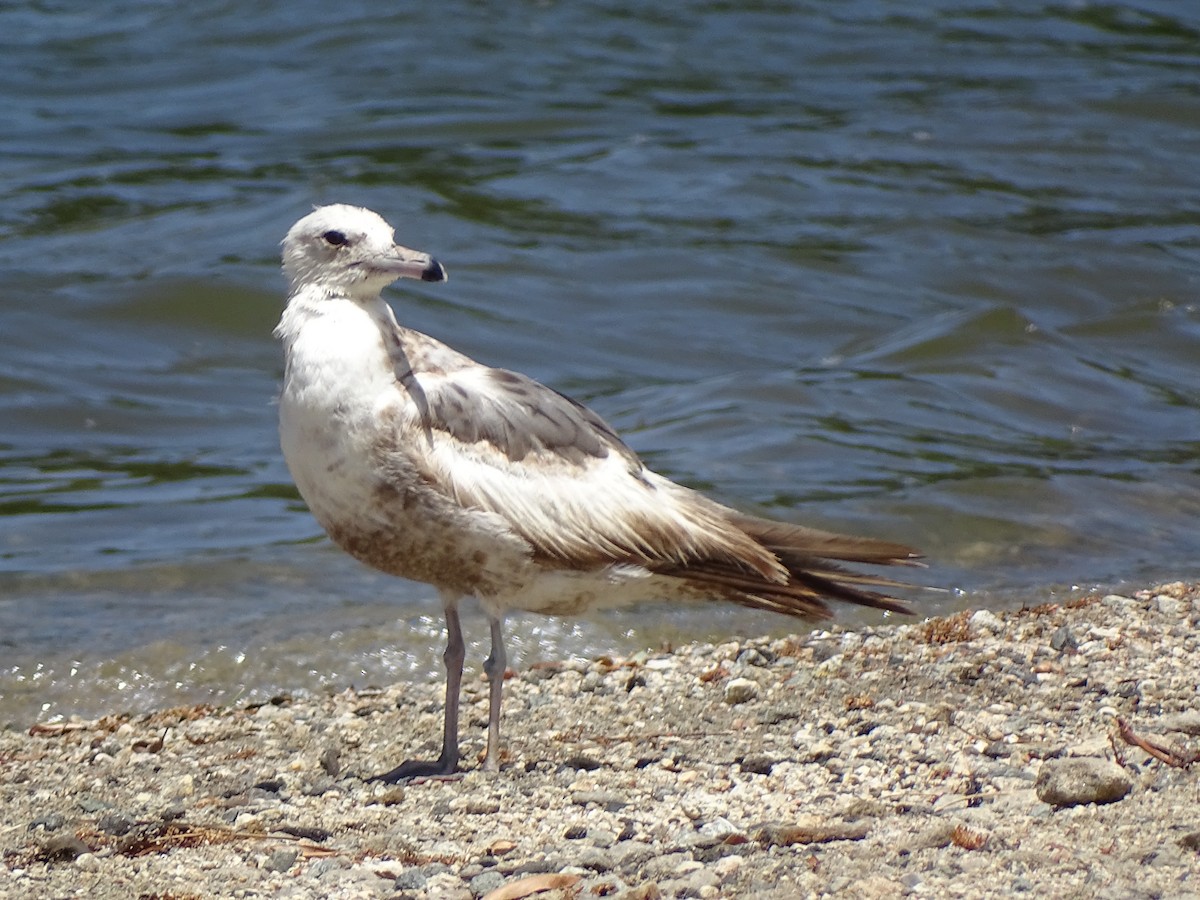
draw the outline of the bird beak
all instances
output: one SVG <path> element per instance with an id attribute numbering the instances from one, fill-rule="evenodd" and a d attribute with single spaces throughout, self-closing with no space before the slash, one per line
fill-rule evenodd
<path id="1" fill-rule="evenodd" d="M 446 281 L 448 277 L 444 268 L 438 261 L 428 254 L 417 251 L 398 245 L 393 245 L 390 251 L 372 262 L 373 268 L 386 272 L 398 278 L 407 277 L 429 282 Z"/>

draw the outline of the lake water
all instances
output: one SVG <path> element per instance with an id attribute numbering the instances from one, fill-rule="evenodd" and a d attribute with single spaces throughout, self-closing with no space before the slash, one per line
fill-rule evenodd
<path id="1" fill-rule="evenodd" d="M 273 402 L 282 366 L 271 332 L 284 297 L 277 242 L 315 202 L 359 202 L 389 217 L 403 243 L 435 253 L 452 275 L 448 285 L 405 284 L 389 293 L 400 319 L 486 362 L 524 371 L 593 405 L 659 471 L 753 512 L 916 543 L 932 562 L 919 578 L 954 590 L 920 598 L 923 611 L 1015 606 L 1107 586 L 1200 577 L 1200 11 L 1191 3 L 873 2 L 479 3 L 125 2 L 107 4 L 37 3 L 0 6 L 0 570 L 0 723 L 440 676 L 441 616 L 432 588 L 371 573 L 327 544 L 295 493 L 277 447 Z M 510 621 L 513 664 L 798 627 L 797 623 L 718 606 L 679 610 L 653 606 L 613 616 Z M 467 616 L 475 677 L 486 632 L 479 616 Z"/>

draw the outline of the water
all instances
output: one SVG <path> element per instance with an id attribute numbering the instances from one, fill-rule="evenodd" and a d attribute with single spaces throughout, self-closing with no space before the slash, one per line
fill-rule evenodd
<path id="1" fill-rule="evenodd" d="M 441 620 L 430 588 L 373 574 L 327 545 L 292 488 L 277 447 L 272 402 L 282 366 L 270 332 L 282 306 L 277 241 L 314 202 L 361 202 L 391 218 L 403 243 L 436 253 L 452 274 L 448 285 L 409 285 L 390 293 L 401 319 L 493 364 L 523 370 L 594 405 L 660 471 L 754 512 L 914 542 L 931 556 L 924 580 L 956 590 L 923 598 L 924 610 L 1011 606 L 1102 586 L 1200 577 L 1200 308 L 1200 13 L 1184 3 L 685 3 L 359 4 L 198 2 L 125 2 L 94 7 L 53 1 L 0 7 L 0 436 L 0 722 L 438 677 Z M 603 618 L 513 620 L 509 630 L 514 663 L 794 628 L 796 624 L 727 608 L 648 608 Z M 484 628 L 468 615 L 476 663 Z"/>

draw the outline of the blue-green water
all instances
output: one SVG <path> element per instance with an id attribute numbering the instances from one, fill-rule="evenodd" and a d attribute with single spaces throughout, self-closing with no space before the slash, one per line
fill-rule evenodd
<path id="1" fill-rule="evenodd" d="M 619 3 L 128 3 L 0 6 L 0 721 L 437 676 L 441 619 L 431 589 L 373 574 L 329 547 L 295 495 L 277 449 L 273 405 L 281 361 L 269 334 L 283 301 L 277 241 L 314 202 L 360 202 L 388 216 L 403 243 L 433 252 L 451 272 L 449 285 L 412 285 L 391 293 L 400 318 L 487 362 L 525 371 L 594 405 L 656 469 L 744 508 L 787 519 L 906 540 L 930 554 L 925 580 L 957 591 L 923 598 L 930 613 L 967 605 L 1001 607 L 1081 588 L 1200 576 L 1200 12 L 1189 3 Z M 605 618 L 513 620 L 509 639 L 515 663 L 796 626 L 729 608 L 647 609 Z"/>

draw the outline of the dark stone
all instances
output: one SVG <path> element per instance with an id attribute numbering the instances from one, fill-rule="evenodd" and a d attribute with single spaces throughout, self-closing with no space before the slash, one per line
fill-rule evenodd
<path id="1" fill-rule="evenodd" d="M 564 763 L 566 766 L 580 770 L 591 771 L 601 768 L 602 762 L 586 754 L 579 754 L 569 757 Z"/>
<path id="2" fill-rule="evenodd" d="M 336 777 L 339 773 L 341 769 L 340 756 L 340 750 L 335 746 L 329 746 L 322 753 L 319 760 L 322 769 L 331 777 Z"/>
<path id="3" fill-rule="evenodd" d="M 1050 643 L 1051 648 L 1061 653 L 1070 653 L 1075 652 L 1078 648 L 1078 643 L 1070 629 L 1067 625 L 1062 625 L 1051 634 Z"/>
<path id="4" fill-rule="evenodd" d="M 64 825 L 66 820 L 63 815 L 56 813 L 51 813 L 39 817 L 30 822 L 28 826 L 28 830 L 34 830 L 41 828 L 45 831 L 56 831 Z"/>
<path id="5" fill-rule="evenodd" d="M 112 811 L 100 817 L 96 826 L 105 833 L 116 836 L 124 836 L 132 830 L 136 823 L 134 819 L 125 813 L 117 811 Z"/>
<path id="6" fill-rule="evenodd" d="M 773 767 L 776 763 L 776 760 L 766 754 L 758 753 L 753 754 L 748 754 L 739 761 L 742 771 L 756 774 L 769 775 Z"/>

